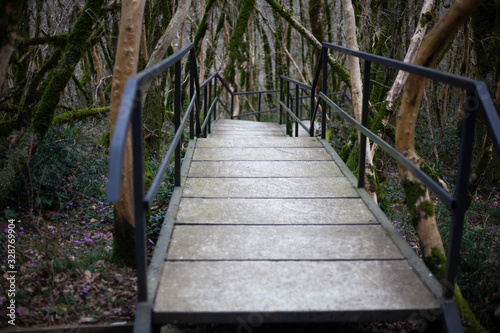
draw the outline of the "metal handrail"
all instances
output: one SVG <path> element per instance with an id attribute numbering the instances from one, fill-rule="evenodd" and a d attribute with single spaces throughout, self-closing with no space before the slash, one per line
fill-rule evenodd
<path id="1" fill-rule="evenodd" d="M 112 202 L 118 202 L 120 198 L 123 161 L 126 139 L 129 127 L 132 127 L 133 185 L 135 231 L 138 296 L 139 304 L 149 304 L 147 287 L 145 210 L 150 207 L 160 187 L 163 178 L 174 156 L 174 170 L 175 186 L 181 186 L 180 170 L 181 164 L 181 138 L 188 122 L 190 123 L 190 139 L 194 138 L 194 131 L 199 138 L 202 130 L 206 133 L 211 114 L 216 115 L 215 104 L 218 99 L 217 92 L 217 79 L 221 79 L 216 72 L 200 85 L 198 80 L 198 76 L 194 45 L 191 43 L 161 62 L 139 73 L 127 81 L 111 140 L 108 176 L 107 201 Z M 175 133 L 168 150 L 160 165 L 159 169 L 146 195 L 144 193 L 143 137 L 142 114 L 142 88 L 152 80 L 164 74 L 171 66 L 175 66 L 174 95 L 174 119 Z M 190 102 L 181 121 L 181 61 L 188 53 L 190 58 L 190 69 L 189 73 L 190 87 Z M 204 88 L 205 108 L 207 104 L 207 87 L 211 87 L 209 92 L 211 107 L 209 112 L 205 112 L 202 127 L 200 116 L 200 88 Z M 215 90 L 212 99 L 212 82 L 214 82 Z"/>
<path id="2" fill-rule="evenodd" d="M 319 63 L 316 73 L 317 74 L 323 66 L 323 88 L 319 95 L 321 100 L 329 106 L 341 111 L 341 115 L 361 132 L 360 139 L 360 152 L 364 152 L 366 148 L 366 138 L 369 138 L 411 172 L 428 188 L 433 192 L 453 211 L 449 245 L 443 287 L 442 298 L 444 306 L 445 318 L 449 331 L 462 330 L 460 322 L 448 322 L 447 313 L 450 318 L 455 316 L 456 306 L 452 311 L 449 305 L 453 304 L 453 298 L 459 259 L 459 252 L 465 216 L 466 202 L 471 165 L 477 109 L 481 109 L 491 138 L 498 153 L 500 154 L 500 120 L 484 82 L 462 77 L 432 69 L 378 56 L 328 43 L 323 43 L 321 55 L 322 59 Z M 463 118 L 458 174 L 454 193 L 451 195 L 434 180 L 417 167 L 409 160 L 367 128 L 368 106 L 368 101 L 370 89 L 370 76 L 371 62 L 375 63 L 452 85 L 466 90 L 467 97 L 464 103 L 465 114 Z M 355 120 L 325 95 L 326 89 L 325 79 L 327 75 L 327 64 L 326 60 L 329 49 L 362 59 L 364 59 L 362 113 L 361 124 Z M 364 187 L 365 159 L 365 153 L 360 153 L 359 164 L 358 187 Z M 325 128 L 322 127 L 322 137 L 325 138 Z M 315 75 L 314 87 L 318 80 Z M 313 89 L 311 94 L 315 94 Z"/>

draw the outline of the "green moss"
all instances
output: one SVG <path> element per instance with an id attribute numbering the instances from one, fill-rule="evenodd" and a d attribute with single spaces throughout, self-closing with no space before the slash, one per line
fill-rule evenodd
<path id="1" fill-rule="evenodd" d="M 437 248 L 433 248 L 431 249 L 431 253 L 430 255 L 425 257 L 424 260 L 428 268 L 441 283 L 443 282 L 445 273 L 446 258 L 444 254 Z"/>
<path id="2" fill-rule="evenodd" d="M 413 223 L 415 226 L 418 222 L 418 217 L 419 219 L 417 208 L 417 203 L 418 199 L 425 196 L 425 189 L 422 184 L 418 182 L 410 181 L 405 179 L 402 183 L 405 192 L 406 200 L 406 205 L 410 212 L 410 216 Z"/>
<path id="3" fill-rule="evenodd" d="M 110 107 L 94 108 L 89 108 L 76 111 L 72 111 L 63 113 L 53 118 L 52 124 L 54 125 L 59 124 L 70 123 L 74 121 L 81 120 L 90 117 L 98 116 L 110 111 Z"/>
<path id="4" fill-rule="evenodd" d="M 458 311 L 463 322 L 465 323 L 464 328 L 466 333 L 487 333 L 488 331 L 481 325 L 472 311 L 469 306 L 467 301 L 464 298 L 461 292 L 459 287 L 455 284 L 454 295 L 454 300 L 456 304 Z"/>
<path id="5" fill-rule="evenodd" d="M 458 286 L 455 284 L 454 293 L 454 300 L 463 323 L 465 324 L 464 327 L 466 332 L 487 332 L 478 321 L 473 313 L 470 308 L 467 302 L 464 298 Z M 436 248 L 432 248 L 430 255 L 425 257 L 424 260 L 426 264 L 429 269 L 440 282 L 443 283 L 445 274 L 446 257 L 440 250 Z"/>
<path id="6" fill-rule="evenodd" d="M 353 146 L 346 163 L 347 167 L 355 174 L 356 174 L 356 170 L 358 166 L 358 151 L 357 146 Z"/>
<path id="7" fill-rule="evenodd" d="M 425 201 L 420 203 L 420 209 L 425 212 L 425 214 L 424 218 L 426 218 L 426 219 L 435 215 L 434 210 L 434 206 L 432 202 L 430 201 Z"/>
<path id="8" fill-rule="evenodd" d="M 420 20 L 420 23 L 421 27 L 424 27 L 427 23 L 432 22 L 433 18 L 433 16 L 432 12 L 425 12 L 427 13 L 423 14 Z"/>
<path id="9" fill-rule="evenodd" d="M 54 72 L 32 121 L 31 129 L 43 137 L 51 126 L 57 104 L 59 103 L 60 97 L 72 75 L 76 65 L 81 58 L 85 51 L 86 42 L 93 31 L 94 15 L 88 15 L 88 12 L 99 13 L 105 0 L 87 0 L 86 4 L 82 13 L 77 20 L 68 38 L 68 42 L 62 58 Z"/>
<path id="10" fill-rule="evenodd" d="M 200 23 L 195 34 L 194 42 L 196 50 L 200 50 L 199 43 L 204 37 L 206 33 L 208 27 L 207 20 L 208 22 L 208 17 L 212 7 L 215 1 L 213 0 L 209 0 L 206 4 L 205 11 Z"/>
<path id="11" fill-rule="evenodd" d="M 248 21 L 252 12 L 253 12 L 256 2 L 256 0 L 245 0 L 240 8 L 237 21 L 229 42 L 228 50 L 228 54 L 230 61 L 228 68 L 229 70 L 229 80 L 234 86 L 235 82 L 235 73 L 234 62 L 237 58 L 239 49 L 242 43 L 244 35 L 248 27 Z"/>

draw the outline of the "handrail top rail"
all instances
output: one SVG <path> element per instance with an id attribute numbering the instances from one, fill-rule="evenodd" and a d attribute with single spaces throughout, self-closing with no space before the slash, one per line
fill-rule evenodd
<path id="1" fill-rule="evenodd" d="M 347 48 L 343 46 L 325 42 L 322 47 L 333 50 L 392 68 L 398 69 L 430 79 L 439 81 L 456 87 L 475 92 L 479 102 L 482 107 L 483 113 L 485 117 L 488 130 L 497 151 L 500 155 L 500 125 L 500 119 L 493 104 L 486 86 L 484 82 L 479 80 L 467 78 L 453 74 L 444 72 L 434 68 L 430 68 L 401 61 Z M 477 104 L 470 106 L 473 111 L 479 109 L 478 101 L 469 101 Z"/>
<path id="2" fill-rule="evenodd" d="M 128 130 L 133 108 L 135 103 L 142 103 L 141 97 L 142 93 L 140 88 L 160 75 L 180 60 L 190 51 L 194 48 L 194 43 L 190 43 L 182 49 L 176 52 L 166 59 L 146 69 L 127 79 L 122 99 L 113 131 L 110 146 L 110 159 L 108 173 L 107 202 L 118 202 L 120 198 L 121 182 L 121 172 L 113 172 L 113 170 L 122 170 L 126 135 Z"/>
<path id="3" fill-rule="evenodd" d="M 280 75 L 280 78 L 297 85 L 303 88 L 310 90 L 312 89 L 312 86 L 307 84 L 283 75 Z"/>
<path id="4" fill-rule="evenodd" d="M 394 59 L 380 56 L 356 50 L 350 49 L 346 47 L 330 43 L 324 42 L 322 47 L 333 50 L 365 60 L 366 60 L 392 68 L 398 69 L 430 79 L 432 79 L 464 89 L 469 90 L 475 90 L 476 86 L 477 80 L 472 79 L 449 73 L 444 72 L 434 68 L 425 67 Z"/>

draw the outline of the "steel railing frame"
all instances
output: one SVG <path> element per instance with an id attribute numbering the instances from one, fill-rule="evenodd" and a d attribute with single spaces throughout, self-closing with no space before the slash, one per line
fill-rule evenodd
<path id="1" fill-rule="evenodd" d="M 460 258 L 459 253 L 462 236 L 469 179 L 470 175 L 477 110 L 481 110 L 490 136 L 498 153 L 500 154 L 500 120 L 486 86 L 484 82 L 466 78 L 432 69 L 349 49 L 344 47 L 328 43 L 323 43 L 320 59 L 311 90 L 311 109 L 316 110 L 314 106 L 314 88 L 318 82 L 318 73 L 323 67 L 323 88 L 319 95 L 321 101 L 326 105 L 339 111 L 342 116 L 361 133 L 360 138 L 360 152 L 365 152 L 367 137 L 378 145 L 401 165 L 407 169 L 435 194 L 452 210 L 452 221 L 444 280 L 442 282 L 443 288 L 441 298 L 444 305 L 444 321 L 448 331 L 461 331 L 462 327 L 455 313 L 449 313 L 450 319 L 446 317 L 447 305 L 453 302 L 455 283 Z M 367 128 L 367 123 L 369 107 L 370 73 L 372 62 L 388 67 L 404 71 L 451 85 L 465 90 L 467 95 L 464 105 L 464 113 L 461 136 L 458 173 L 454 192 L 452 196 L 435 181 L 395 149 Z M 353 118 L 326 96 L 327 60 L 329 50 L 335 51 L 364 60 L 362 114 L 360 123 Z M 358 188 L 364 187 L 365 164 L 365 154 L 361 153 L 359 159 Z M 325 138 L 325 129 L 323 120 L 321 137 Z M 323 118 L 327 114 L 323 111 Z"/>
<path id="2" fill-rule="evenodd" d="M 217 82 L 218 74 L 213 75 L 200 85 L 198 79 L 197 65 L 195 55 L 194 43 L 190 43 L 185 47 L 159 63 L 141 72 L 127 80 L 112 137 L 110 148 L 110 158 L 108 174 L 107 202 L 117 203 L 120 199 L 123 161 L 127 135 L 131 126 L 132 152 L 132 165 L 135 235 L 135 251 L 137 274 L 138 299 L 136 328 L 151 327 L 151 318 L 152 300 L 148 299 L 147 258 L 147 251 L 145 217 L 145 211 L 150 208 L 159 189 L 163 178 L 173 158 L 174 162 L 174 178 L 175 186 L 181 186 L 181 139 L 184 131 L 189 121 L 190 139 L 204 135 L 210 130 L 211 114 L 216 120 Z M 143 135 L 142 117 L 143 99 L 142 88 L 151 81 L 163 74 L 174 65 L 174 123 L 175 133 L 168 150 L 161 163 L 158 171 L 146 194 L 144 192 Z M 189 55 L 189 105 L 186 109 L 181 120 L 182 105 L 181 61 Z M 204 96 L 205 108 L 203 124 L 201 123 L 200 104 L 200 89 L 204 88 Z M 212 81 L 215 88 L 212 97 Z M 206 109 L 209 102 L 211 109 Z"/>

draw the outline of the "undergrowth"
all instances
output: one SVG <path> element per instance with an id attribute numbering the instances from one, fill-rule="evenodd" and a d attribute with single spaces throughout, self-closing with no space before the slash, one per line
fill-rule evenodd
<path id="1" fill-rule="evenodd" d="M 8 206 L 0 209 L 0 245 L 6 246 L 8 238 L 7 220 L 14 219 L 16 232 L 16 268 L 18 272 L 16 284 L 16 325 L 22 326 L 129 321 L 133 316 L 136 299 L 136 280 L 135 269 L 112 264 L 110 260 L 113 241 L 113 206 L 106 201 L 108 151 L 107 147 L 109 122 L 105 120 L 86 120 L 71 125 L 53 126 L 37 151 L 33 156 L 17 181 Z M 173 167 L 169 166 L 147 220 L 148 251 L 150 256 L 158 237 L 173 188 Z M 146 162 L 152 174 L 156 173 L 167 146 L 161 152 L 150 154 Z M 0 327 L 8 327 L 5 307 L 0 305 Z M 3 283 L 0 290 L 0 303 L 5 304 L 9 299 Z M 3 256 L 0 260 L 2 275 L 7 271 L 6 262 L 7 258 Z M 173 137 L 171 130 L 166 128 L 167 138 Z"/>

